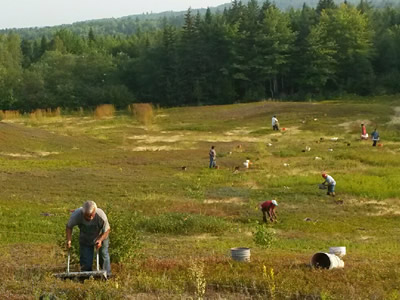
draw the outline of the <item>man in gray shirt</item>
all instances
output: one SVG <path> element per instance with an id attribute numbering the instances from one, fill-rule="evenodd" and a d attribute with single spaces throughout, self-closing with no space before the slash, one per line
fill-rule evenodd
<path id="1" fill-rule="evenodd" d="M 103 210 L 97 207 L 96 203 L 92 201 L 88 201 L 83 204 L 83 206 L 75 210 L 71 215 L 66 227 L 66 232 L 67 248 L 69 249 L 71 246 L 72 231 L 74 226 L 78 226 L 80 230 L 79 240 L 80 248 L 80 259 L 81 271 L 92 271 L 93 257 L 93 249 L 95 246 L 98 251 L 99 249 L 100 263 L 102 269 L 107 271 L 107 275 L 111 275 L 110 259 L 108 250 L 109 244 L 108 236 L 110 231 L 110 228 L 107 217 Z"/>

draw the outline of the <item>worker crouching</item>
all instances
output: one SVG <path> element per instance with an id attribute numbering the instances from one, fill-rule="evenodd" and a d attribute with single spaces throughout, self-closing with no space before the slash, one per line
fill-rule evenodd
<path id="1" fill-rule="evenodd" d="M 271 201 L 266 201 L 260 204 L 260 210 L 262 211 L 263 217 L 263 222 L 267 223 L 267 214 L 269 219 L 272 222 L 277 221 L 277 216 L 275 212 L 275 208 L 279 205 L 278 204 L 276 200 L 269 200 Z"/>
<path id="2" fill-rule="evenodd" d="M 81 271 L 92 271 L 93 258 L 94 254 L 94 247 L 99 251 L 100 257 L 100 264 L 103 270 L 107 271 L 107 276 L 111 275 L 110 259 L 108 250 L 109 244 L 109 240 L 108 236 L 110 231 L 109 223 L 106 215 L 103 210 L 97 207 L 96 203 L 92 201 L 88 201 L 83 204 L 83 206 L 75 210 L 71 215 L 66 227 L 66 231 L 67 249 L 71 248 L 72 231 L 74 226 L 78 226 L 80 230 L 79 240 L 80 250 L 80 259 Z"/>
<path id="3" fill-rule="evenodd" d="M 331 196 L 335 197 L 335 190 L 336 182 L 333 178 L 333 177 L 325 173 L 322 173 L 322 177 L 326 180 L 321 184 L 326 185 L 327 185 L 328 189 L 327 195 L 331 195 Z"/>

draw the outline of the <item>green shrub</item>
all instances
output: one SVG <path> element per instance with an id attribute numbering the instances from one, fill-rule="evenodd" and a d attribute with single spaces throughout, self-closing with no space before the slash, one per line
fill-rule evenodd
<path id="1" fill-rule="evenodd" d="M 141 238 L 139 234 L 135 228 L 135 223 L 137 219 L 136 214 L 132 215 L 125 212 L 116 211 L 110 210 L 107 215 L 109 220 L 111 230 L 110 233 L 110 248 L 109 246 L 110 259 L 112 262 L 117 263 L 124 262 L 132 259 L 138 256 L 141 245 Z"/>
<path id="2" fill-rule="evenodd" d="M 228 229 L 228 223 L 222 219 L 215 217 L 201 215 L 180 213 L 169 213 L 162 215 L 142 218 L 138 223 L 136 227 L 142 230 L 153 233 L 182 234 L 211 233 L 221 233 Z"/>
<path id="3" fill-rule="evenodd" d="M 262 247 L 269 248 L 273 245 L 272 244 L 276 241 L 276 234 L 274 230 L 262 224 L 261 225 L 257 225 L 254 231 L 253 232 L 253 239 L 256 244 Z"/>

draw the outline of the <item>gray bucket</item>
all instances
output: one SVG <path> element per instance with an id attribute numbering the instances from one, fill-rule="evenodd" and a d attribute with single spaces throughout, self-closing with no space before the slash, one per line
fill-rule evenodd
<path id="1" fill-rule="evenodd" d="M 248 262 L 250 261 L 250 248 L 245 248 L 240 247 L 236 248 L 231 248 L 231 255 L 233 260 L 243 262 L 243 261 Z"/>

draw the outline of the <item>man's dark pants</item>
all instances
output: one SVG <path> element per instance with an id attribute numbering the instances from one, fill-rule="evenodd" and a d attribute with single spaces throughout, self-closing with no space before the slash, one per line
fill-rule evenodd
<path id="1" fill-rule="evenodd" d="M 268 222 L 267 219 L 267 214 L 269 219 L 270 217 L 271 219 L 271 216 L 268 209 L 264 208 L 262 208 L 263 218 L 263 222 L 267 223 Z"/>
<path id="2" fill-rule="evenodd" d="M 80 259 L 81 271 L 92 271 L 92 267 L 94 254 L 94 246 L 89 246 L 82 244 L 80 244 Z M 99 250 L 99 260 L 100 268 L 107 271 L 107 275 L 111 275 L 111 270 L 109 253 L 108 249 L 109 245 L 109 240 L 108 238 L 102 242 L 102 246 Z"/>

